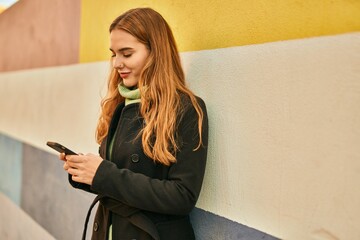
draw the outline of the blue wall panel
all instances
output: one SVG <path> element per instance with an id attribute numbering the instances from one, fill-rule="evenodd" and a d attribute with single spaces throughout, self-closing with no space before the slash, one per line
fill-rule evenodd
<path id="1" fill-rule="evenodd" d="M 194 227 L 195 234 L 197 239 L 202 240 L 238 240 L 275 240 L 279 239 L 265 233 L 230 220 L 225 218 L 203 210 L 197 208 L 192 211 L 191 216 L 191 220 Z"/>

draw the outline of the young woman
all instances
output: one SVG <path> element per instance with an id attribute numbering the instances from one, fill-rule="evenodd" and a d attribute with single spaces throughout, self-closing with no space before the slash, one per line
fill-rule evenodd
<path id="1" fill-rule="evenodd" d="M 109 77 L 108 92 L 101 104 L 102 111 L 98 124 L 96 134 L 100 156 L 92 154 L 80 155 L 59 155 L 64 162 L 64 168 L 69 174 L 69 181 L 75 187 L 94 193 L 98 195 L 91 206 L 86 220 L 87 224 L 91 210 L 95 203 L 100 202 L 94 221 L 92 239 L 143 239 L 188 240 L 196 239 L 188 216 L 195 205 L 199 195 L 204 175 L 207 154 L 208 134 L 208 120 L 204 102 L 190 91 L 186 85 L 177 47 L 170 27 L 160 14 L 149 8 L 137 8 L 126 12 L 114 20 L 110 27 L 110 48 L 113 67 Z M 85 226 L 83 240 L 87 230 Z"/>

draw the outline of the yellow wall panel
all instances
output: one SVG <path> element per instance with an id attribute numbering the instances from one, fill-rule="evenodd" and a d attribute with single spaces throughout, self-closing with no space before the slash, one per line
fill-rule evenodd
<path id="1" fill-rule="evenodd" d="M 191 51 L 229 47 L 292 39 L 314 37 L 312 36 L 331 35 L 356 31 L 360 31 L 360 1 L 356 0 L 315 0 L 260 0 L 256 1 L 250 0 L 205 0 L 188 1 L 182 0 L 126 0 L 122 1 L 114 0 L 103 1 L 87 0 L 82 0 L 80 61 L 85 62 L 105 60 L 109 58 L 108 43 L 108 34 L 107 29 L 113 19 L 123 12 L 131 8 L 144 6 L 151 7 L 160 12 L 170 24 L 177 40 L 180 51 Z"/>

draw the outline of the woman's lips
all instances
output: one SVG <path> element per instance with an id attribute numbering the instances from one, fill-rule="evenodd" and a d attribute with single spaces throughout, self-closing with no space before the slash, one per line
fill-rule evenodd
<path id="1" fill-rule="evenodd" d="M 130 72 L 122 72 L 121 74 L 120 72 L 120 77 L 123 78 L 127 78 L 129 76 Z"/>

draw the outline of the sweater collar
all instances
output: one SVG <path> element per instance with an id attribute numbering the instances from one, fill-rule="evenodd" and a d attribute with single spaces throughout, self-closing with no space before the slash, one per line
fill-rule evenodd
<path id="1" fill-rule="evenodd" d="M 142 100 L 141 99 L 140 89 L 138 88 L 131 90 L 124 86 L 120 83 L 118 86 L 118 89 L 121 96 L 125 98 L 125 105 L 128 105 L 134 103 L 138 103 Z"/>

